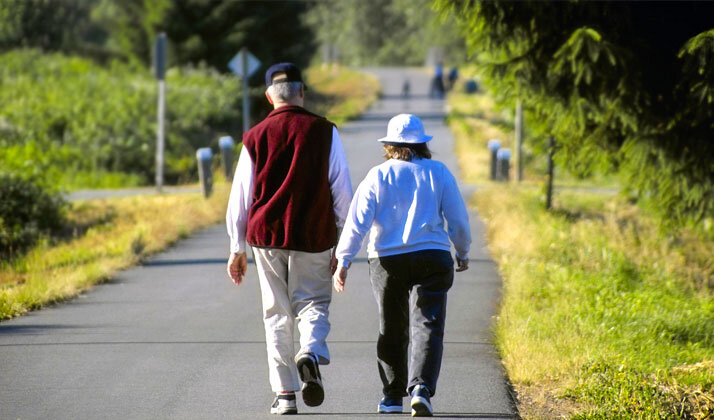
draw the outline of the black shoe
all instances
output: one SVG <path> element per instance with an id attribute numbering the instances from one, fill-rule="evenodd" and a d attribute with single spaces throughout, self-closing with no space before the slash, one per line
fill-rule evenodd
<path id="1" fill-rule="evenodd" d="M 292 414 L 297 414 L 296 400 L 295 393 L 289 394 L 278 394 L 274 400 L 270 410 L 271 414 L 287 415 Z"/>
<path id="2" fill-rule="evenodd" d="M 411 396 L 412 396 L 411 402 L 412 414 L 413 417 L 431 417 L 433 414 L 432 405 L 431 407 L 430 398 L 431 394 L 427 387 L 423 385 L 418 385 L 413 388 Z"/>
<path id="3" fill-rule="evenodd" d="M 403 412 L 403 397 L 390 397 L 384 396 L 381 400 L 378 406 L 378 413 L 387 414 L 393 414 L 391 413 L 400 414 Z"/>
<path id="4" fill-rule="evenodd" d="M 312 407 L 321 405 L 324 400 L 324 391 L 318 364 L 316 356 L 312 353 L 305 353 L 298 356 L 296 361 L 298 373 L 303 384 L 301 389 L 303 398 L 305 404 Z"/>

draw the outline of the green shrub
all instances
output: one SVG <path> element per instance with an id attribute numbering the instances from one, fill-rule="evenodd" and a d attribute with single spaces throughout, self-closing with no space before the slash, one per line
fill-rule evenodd
<path id="1" fill-rule="evenodd" d="M 74 175 L 78 173 L 122 173 L 133 175 L 125 179 L 125 184 L 153 183 L 155 170 L 157 82 L 147 69 L 116 62 L 107 67 L 100 66 L 90 60 L 58 54 L 45 54 L 36 50 L 16 50 L 0 55 L 0 160 L 4 169 L 52 180 L 54 184 L 66 187 L 85 187 L 104 184 L 98 181 L 84 186 L 87 177 Z M 237 77 L 221 74 L 206 68 L 169 69 L 166 80 L 166 183 L 196 179 L 195 169 L 184 161 L 193 158 L 196 148 L 215 145 L 219 136 L 233 131 L 240 126 L 240 89 Z"/>
<path id="2" fill-rule="evenodd" d="M 0 173 L 0 259 L 9 260 L 21 254 L 37 242 L 41 237 L 56 234 L 61 231 L 64 225 L 65 201 L 56 193 L 48 190 L 35 181 L 10 173 Z"/>

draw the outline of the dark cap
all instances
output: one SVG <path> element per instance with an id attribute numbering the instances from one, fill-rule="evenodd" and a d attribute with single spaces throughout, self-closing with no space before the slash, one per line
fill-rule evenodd
<path id="1" fill-rule="evenodd" d="M 273 78 L 274 74 L 279 73 L 285 73 L 286 78 L 277 80 L 276 83 L 293 82 L 300 82 L 304 84 L 303 79 L 302 81 L 301 73 L 298 67 L 291 63 L 279 63 L 273 65 L 266 71 L 265 78 L 266 86 L 270 86 L 274 83 Z"/>

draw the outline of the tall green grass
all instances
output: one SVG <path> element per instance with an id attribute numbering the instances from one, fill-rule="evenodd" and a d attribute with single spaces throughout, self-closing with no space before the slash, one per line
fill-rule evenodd
<path id="1" fill-rule="evenodd" d="M 494 327 L 496 343 L 510 379 L 518 394 L 519 412 L 524 419 L 701 419 L 714 417 L 714 242 L 711 238 L 711 228 L 703 225 L 672 231 L 662 229 L 659 221 L 618 195 L 556 190 L 554 210 L 545 211 L 543 194 L 532 186 L 543 184 L 543 170 L 536 156 L 527 162 L 525 184 L 494 187 L 487 180 L 488 154 L 485 143 L 493 137 L 510 146 L 513 136 L 508 115 L 495 111 L 486 91 L 477 95 L 451 94 L 449 123 L 454 133 L 462 172 L 469 182 L 487 185 L 476 193 L 472 203 L 486 223 L 489 248 L 498 263 L 504 283 L 503 300 Z M 580 186 L 617 186 L 615 178 L 579 179 L 556 172 L 556 183 Z"/>
<path id="2" fill-rule="evenodd" d="M 152 183 L 154 178 L 157 116 L 157 82 L 148 69 L 117 62 L 104 67 L 84 58 L 44 53 L 38 50 L 16 50 L 0 54 L 0 163 L 3 169 L 45 179 L 47 183 L 64 189 L 126 187 Z M 166 78 L 166 138 L 165 181 L 169 184 L 196 181 L 195 150 L 201 147 L 216 147 L 220 135 L 239 136 L 241 124 L 241 90 L 238 78 L 203 67 L 169 69 Z M 326 116 L 339 124 L 362 113 L 376 97 L 379 88 L 376 79 L 350 69 L 341 67 L 332 69 L 312 68 L 305 72 L 311 89 L 307 92 L 307 107 Z M 264 102 L 263 87 L 256 87 L 250 91 L 256 105 Z"/>
<path id="3" fill-rule="evenodd" d="M 511 188 L 487 190 L 476 195 L 475 204 L 487 222 L 489 246 L 497 260 L 504 279 L 504 299 L 496 327 L 496 339 L 511 380 L 518 384 L 546 384 L 561 396 L 583 404 L 573 418 L 703 418 L 714 413 L 714 268 L 709 257 L 714 254 L 714 244 L 695 235 L 668 236 L 661 233 L 656 223 L 622 200 L 606 196 L 583 193 L 560 193 L 555 212 L 546 212 L 539 197 L 533 192 Z"/>

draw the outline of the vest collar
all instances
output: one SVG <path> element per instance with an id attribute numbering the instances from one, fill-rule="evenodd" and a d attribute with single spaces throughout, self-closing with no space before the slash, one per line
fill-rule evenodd
<path id="1" fill-rule="evenodd" d="M 269 118 L 280 114 L 289 112 L 296 113 L 311 115 L 318 117 L 317 115 L 312 113 L 308 111 L 302 107 L 295 105 L 285 105 L 271 111 L 266 118 Z"/>

